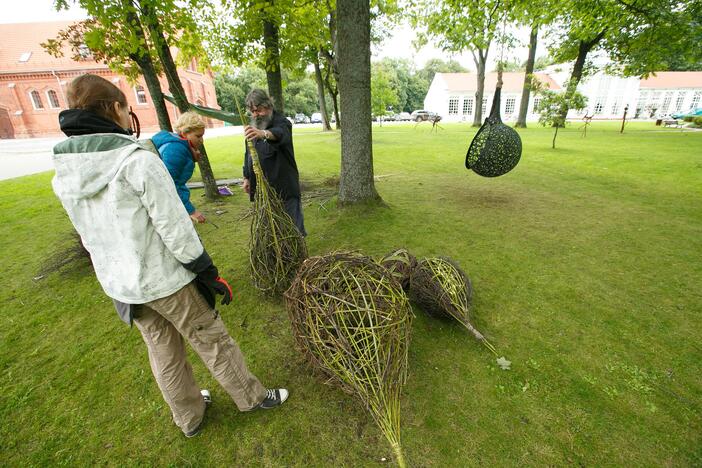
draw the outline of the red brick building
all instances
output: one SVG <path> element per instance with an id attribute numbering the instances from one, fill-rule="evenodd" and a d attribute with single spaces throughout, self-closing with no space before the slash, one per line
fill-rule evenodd
<path id="1" fill-rule="evenodd" d="M 66 49 L 64 57 L 57 58 L 47 54 L 39 44 L 56 37 L 58 32 L 68 26 L 71 22 L 49 22 L 45 23 L 0 24 L 0 114 L 0 138 L 23 138 L 56 136 L 61 135 L 58 123 L 58 113 L 67 107 L 65 94 L 67 85 L 75 77 L 85 73 L 100 75 L 117 85 L 125 94 L 130 105 L 139 118 L 142 131 L 158 131 L 158 122 L 154 106 L 142 76 L 135 83 L 131 83 L 123 76 L 112 72 L 108 67 L 89 58 L 79 61 L 71 60 L 71 52 Z M 186 69 L 179 68 L 178 73 L 189 102 L 219 109 L 216 98 L 213 75 L 210 71 L 199 73 L 194 60 Z M 174 105 L 166 103 L 172 122 L 177 118 L 178 112 Z M 166 79 L 161 77 L 161 87 L 167 94 L 168 90 Z M 208 120 L 208 126 L 222 126 L 221 122 Z"/>

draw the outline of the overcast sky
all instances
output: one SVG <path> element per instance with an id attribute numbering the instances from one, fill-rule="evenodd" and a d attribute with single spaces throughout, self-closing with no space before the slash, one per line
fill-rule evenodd
<path id="1" fill-rule="evenodd" d="M 380 46 L 374 46 L 372 50 L 374 60 L 385 57 L 407 58 L 412 60 L 419 69 L 431 58 L 454 59 L 467 68 L 474 70 L 475 66 L 470 53 L 458 55 L 447 54 L 430 44 L 417 51 L 410 45 L 416 34 L 408 25 L 400 25 L 395 28 L 392 37 L 387 38 Z M 19 0 L 21 8 L 5 8 L 0 17 L 0 23 L 13 23 L 70 20 L 75 20 L 85 18 L 87 14 L 79 8 L 73 6 L 69 11 L 56 12 L 53 6 L 53 0 Z M 509 52 L 506 56 L 517 57 L 521 63 L 526 59 L 527 49 L 526 45 Z M 488 70 L 494 69 L 494 59 L 499 53 L 494 46 L 489 58 Z M 517 35 L 523 42 L 528 40 L 528 31 L 518 31 Z M 545 53 L 543 46 L 537 51 L 537 56 Z"/>

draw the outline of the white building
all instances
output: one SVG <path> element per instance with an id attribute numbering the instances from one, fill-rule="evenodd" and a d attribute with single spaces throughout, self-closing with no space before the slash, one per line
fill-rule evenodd
<path id="1" fill-rule="evenodd" d="M 621 119 L 625 109 L 628 105 L 628 118 L 650 119 L 702 106 L 702 72 L 659 72 L 646 79 L 617 77 L 601 71 L 582 80 L 577 89 L 587 97 L 587 107 L 581 111 L 570 110 L 568 117 L 572 119 L 581 119 L 585 114 L 596 119 Z M 477 77 L 476 73 L 436 73 L 424 102 L 425 109 L 440 114 L 445 121 L 472 121 Z M 519 111 L 524 73 L 503 73 L 503 85 L 501 101 L 501 113 L 503 121 L 516 121 Z M 563 90 L 570 76 L 570 71 L 567 66 L 559 65 L 535 74 L 548 90 Z M 483 103 L 484 117 L 489 113 L 496 82 L 496 73 L 487 73 L 486 77 Z M 540 99 L 532 94 L 528 108 L 527 121 L 538 121 L 538 114 L 534 113 L 534 102 Z"/>
<path id="2" fill-rule="evenodd" d="M 424 101 L 424 106 L 426 110 L 438 113 L 446 121 L 472 121 L 476 107 L 475 96 L 477 85 L 477 73 L 436 73 Z M 501 95 L 501 115 L 503 121 L 516 120 L 518 115 L 525 72 L 504 72 L 503 77 L 503 85 Z M 482 109 L 484 119 L 489 114 L 491 106 L 497 79 L 497 72 L 486 73 Z M 543 73 L 534 73 L 546 89 L 559 90 L 560 86 L 549 76 Z M 528 110 L 527 120 L 537 120 L 539 116 L 533 113 L 535 99 L 538 104 L 538 96 L 531 95 Z"/>
<path id="3" fill-rule="evenodd" d="M 652 115 L 657 116 L 682 112 L 702 106 L 702 72 L 659 72 L 640 82 L 639 91 L 635 111 L 639 118 L 648 118 Z"/>

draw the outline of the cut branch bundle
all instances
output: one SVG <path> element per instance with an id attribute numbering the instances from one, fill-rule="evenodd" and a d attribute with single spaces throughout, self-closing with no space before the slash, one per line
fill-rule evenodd
<path id="1" fill-rule="evenodd" d="M 406 379 L 411 320 L 412 315 L 407 296 L 387 270 L 372 259 L 356 253 L 336 252 L 324 256 L 312 257 L 304 262 L 290 288 L 284 295 L 297 347 L 313 365 L 329 377 L 330 382 L 359 397 L 371 414 L 390 444 L 400 466 L 406 466 L 400 444 L 400 390 Z"/>
<path id="2" fill-rule="evenodd" d="M 470 322 L 469 312 L 472 298 L 472 286 L 468 277 L 454 261 L 445 257 L 434 257 L 420 260 L 412 272 L 410 290 L 410 297 L 428 314 L 439 317 L 452 317 L 463 325 L 494 354 L 497 355 L 495 348 Z"/>
<path id="3" fill-rule="evenodd" d="M 251 226 L 250 249 L 250 264 L 254 286 L 261 291 L 274 294 L 281 294 L 288 288 L 300 265 L 307 256 L 307 249 L 304 237 L 300 233 L 291 217 L 286 212 L 282 201 L 276 191 L 271 188 L 261 168 L 258 155 L 253 142 L 247 140 L 246 144 L 252 163 L 253 170 L 256 177 L 256 190 L 254 198 L 254 208 Z M 240 115 L 244 123 L 245 116 L 239 107 Z"/>

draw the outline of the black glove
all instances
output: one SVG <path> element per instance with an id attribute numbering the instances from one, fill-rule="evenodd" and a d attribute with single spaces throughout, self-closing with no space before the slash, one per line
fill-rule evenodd
<path id="1" fill-rule="evenodd" d="M 183 266 L 197 275 L 195 282 L 198 289 L 211 307 L 215 308 L 215 295 L 220 294 L 224 296 L 221 303 L 225 305 L 230 303 L 233 295 L 232 290 L 228 283 L 224 279 L 220 277 L 218 272 L 207 252 L 203 250 L 203 252 L 198 258 L 191 262 L 183 265 Z"/>
<path id="2" fill-rule="evenodd" d="M 212 265 L 197 274 L 197 280 L 215 292 L 215 294 L 219 294 L 224 296 L 221 302 L 222 305 L 226 305 L 230 303 L 232 299 L 233 293 L 231 288 L 227 281 L 219 276 L 217 268 L 213 265 Z"/>

